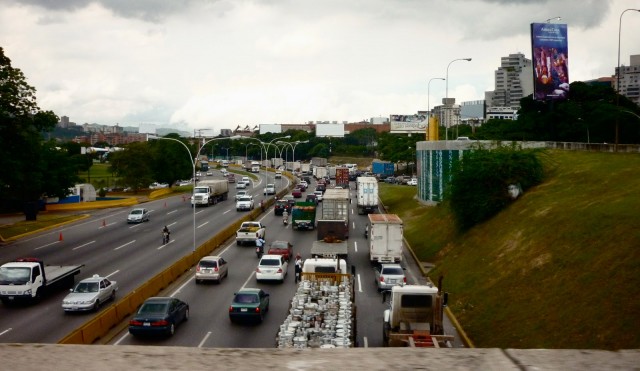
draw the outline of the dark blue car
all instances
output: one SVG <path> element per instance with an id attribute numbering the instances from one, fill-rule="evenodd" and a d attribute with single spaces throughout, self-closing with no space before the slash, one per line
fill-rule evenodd
<path id="1" fill-rule="evenodd" d="M 172 336 L 175 332 L 176 326 L 189 318 L 189 305 L 181 300 L 170 297 L 151 297 L 143 303 L 129 323 L 129 333 L 135 336 L 150 335 L 165 335 Z"/>

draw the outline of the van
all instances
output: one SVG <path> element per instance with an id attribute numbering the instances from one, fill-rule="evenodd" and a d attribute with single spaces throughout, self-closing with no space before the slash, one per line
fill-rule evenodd
<path id="1" fill-rule="evenodd" d="M 222 167 L 228 167 L 229 165 L 229 161 L 227 160 L 222 160 L 221 163 Z"/>

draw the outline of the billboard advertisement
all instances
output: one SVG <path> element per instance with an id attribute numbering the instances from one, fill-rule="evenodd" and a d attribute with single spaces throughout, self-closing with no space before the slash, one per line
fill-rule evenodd
<path id="1" fill-rule="evenodd" d="M 416 115 L 390 115 L 390 133 L 413 133 L 424 134 L 428 124 L 427 114 L 418 114 Z"/>
<path id="2" fill-rule="evenodd" d="M 345 133 L 344 124 L 330 124 L 320 123 L 316 125 L 316 137 L 344 137 Z"/>
<path id="3" fill-rule="evenodd" d="M 533 67 L 534 89 L 534 100 L 550 100 L 567 99 L 569 91 L 568 60 L 568 49 L 567 24 L 535 23 L 531 23 L 531 30 L 532 57 Z"/>

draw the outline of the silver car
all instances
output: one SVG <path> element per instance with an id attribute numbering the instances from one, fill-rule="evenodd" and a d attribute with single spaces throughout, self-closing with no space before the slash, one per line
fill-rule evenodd
<path id="1" fill-rule="evenodd" d="M 127 222 L 130 223 L 140 223 L 145 222 L 150 220 L 149 213 L 148 209 L 142 208 L 136 208 L 132 210 L 131 211 L 127 218 Z"/>
<path id="2" fill-rule="evenodd" d="M 197 284 L 203 281 L 207 281 L 209 280 L 214 281 L 219 284 L 223 278 L 227 277 L 228 273 L 228 264 L 222 257 L 218 256 L 206 256 L 201 259 L 196 267 L 195 282 Z"/>
<path id="3" fill-rule="evenodd" d="M 398 285 L 402 285 L 406 284 L 406 277 L 404 272 L 404 268 L 399 264 L 381 264 L 380 266 L 375 268 L 375 277 L 378 291 L 389 290 L 394 286 Z"/>
<path id="4" fill-rule="evenodd" d="M 104 303 L 110 300 L 114 300 L 118 288 L 117 283 L 99 275 L 94 275 L 90 278 L 84 279 L 78 283 L 62 301 L 62 307 L 65 312 L 85 311 L 96 310 Z"/>

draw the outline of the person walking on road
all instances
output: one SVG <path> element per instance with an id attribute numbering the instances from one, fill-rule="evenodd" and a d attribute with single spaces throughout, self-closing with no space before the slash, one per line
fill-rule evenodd
<path id="1" fill-rule="evenodd" d="M 298 281 L 301 281 L 301 276 L 303 263 L 301 258 L 300 254 L 298 254 L 296 255 L 295 264 L 295 283 L 298 283 Z"/>

